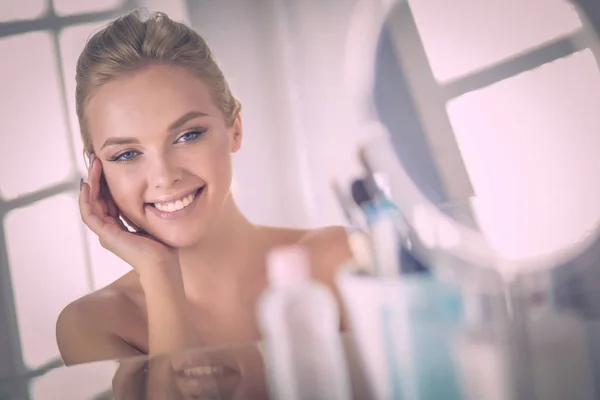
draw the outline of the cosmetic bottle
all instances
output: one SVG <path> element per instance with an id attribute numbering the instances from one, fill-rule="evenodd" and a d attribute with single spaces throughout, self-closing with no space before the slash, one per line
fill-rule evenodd
<path id="1" fill-rule="evenodd" d="M 400 211 L 381 189 L 376 186 L 373 179 L 356 179 L 352 184 L 351 189 L 352 197 L 355 203 L 363 213 L 368 226 L 373 248 L 373 258 L 376 273 L 381 276 L 396 277 L 401 274 L 414 273 L 424 273 L 429 271 L 411 252 L 411 232 Z"/>
<path id="2" fill-rule="evenodd" d="M 268 287 L 259 300 L 258 309 L 258 322 L 264 342 L 268 378 L 271 398 L 285 400 L 347 400 L 351 398 L 351 391 L 345 354 L 339 330 L 340 324 L 340 316 L 337 304 L 331 292 L 326 286 L 311 279 L 308 254 L 301 247 L 283 247 L 271 251 L 267 258 Z"/>

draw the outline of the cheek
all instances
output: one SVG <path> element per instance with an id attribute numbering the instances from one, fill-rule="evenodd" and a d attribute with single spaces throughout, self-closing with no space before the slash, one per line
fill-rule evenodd
<path id="1" fill-rule="evenodd" d="M 213 185 L 213 187 L 226 185 L 230 179 L 232 166 L 231 154 L 226 140 L 218 140 L 209 147 L 205 148 L 204 154 L 200 155 L 197 159 L 196 163 L 197 167 L 198 175 L 202 176 L 207 182 Z"/>
<path id="2" fill-rule="evenodd" d="M 212 172 L 212 183 L 214 187 L 218 187 L 220 188 L 227 189 L 231 183 L 232 169 L 231 160 L 230 156 L 228 152 L 219 153 L 219 157 L 215 157 L 211 166 Z"/>
<path id="3" fill-rule="evenodd" d="M 135 204 L 139 205 L 139 196 L 138 192 L 139 180 L 136 176 L 131 176 L 131 173 L 125 173 L 122 171 L 107 171 L 105 177 L 112 196 L 117 206 L 124 211 L 134 206 Z"/>

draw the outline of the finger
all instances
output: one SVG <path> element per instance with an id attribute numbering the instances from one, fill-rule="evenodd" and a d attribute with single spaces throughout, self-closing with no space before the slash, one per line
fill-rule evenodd
<path id="1" fill-rule="evenodd" d="M 96 213 L 99 215 L 105 215 L 109 214 L 107 203 L 104 198 L 101 191 L 101 182 L 103 175 L 102 170 L 102 166 L 100 161 L 94 154 L 92 164 L 89 171 L 89 178 L 88 182 L 90 185 L 90 198 L 89 198 L 91 205 Z"/>
<path id="2" fill-rule="evenodd" d="M 95 211 L 92 205 L 91 192 L 91 186 L 87 183 L 83 183 L 79 201 L 81 215 L 84 222 L 98 237 L 102 246 L 131 265 L 137 263 L 140 257 L 148 256 L 148 250 L 154 250 L 155 246 L 148 246 L 148 242 L 144 235 L 139 235 L 134 233 L 130 233 L 127 229 L 123 227 L 119 220 L 107 215 L 98 215 Z M 150 255 L 150 259 L 154 260 L 157 258 Z"/>
<path id="3" fill-rule="evenodd" d="M 88 182 L 91 188 L 91 200 L 100 199 L 100 179 L 102 174 L 101 165 L 100 161 L 94 154 L 92 163 L 88 172 Z"/>
<path id="4" fill-rule="evenodd" d="M 121 236 L 124 232 L 119 223 L 116 219 L 107 215 L 103 215 L 101 216 L 96 213 L 90 201 L 91 193 L 90 187 L 87 183 L 83 183 L 79 203 L 81 216 L 84 223 L 99 237 L 100 241 L 109 245 L 110 246 L 119 246 L 121 241 L 122 243 Z"/>
<path id="5" fill-rule="evenodd" d="M 103 221 L 95 214 L 92 206 L 90 202 L 90 191 L 91 191 L 89 183 L 85 182 L 81 184 L 81 189 L 79 199 L 79 206 L 81 218 L 82 220 L 94 233 L 99 234 L 103 224 Z"/>
<path id="6" fill-rule="evenodd" d="M 100 195 L 104 200 L 106 204 L 107 208 L 107 214 L 111 216 L 116 219 L 120 218 L 119 217 L 119 210 L 113 198 L 105 178 L 103 174 L 100 179 Z"/>
<path id="7" fill-rule="evenodd" d="M 119 218 L 108 214 L 97 214 L 97 207 L 95 208 L 90 201 L 91 195 L 91 189 L 87 183 L 82 183 L 82 193 L 80 196 L 80 208 L 82 216 L 82 219 L 91 230 L 99 236 L 104 234 L 107 225 L 116 226 L 119 230 L 128 232 L 128 229 L 123 224 Z M 118 214 L 118 210 L 115 205 L 115 214 Z M 113 229 L 113 234 L 115 233 Z"/>
<path id="8" fill-rule="evenodd" d="M 104 174 L 102 174 L 100 178 L 100 193 L 101 199 L 105 202 L 106 206 L 106 213 L 110 216 L 114 218 L 115 220 L 124 231 L 129 231 L 128 227 L 123 223 L 122 216 L 118 207 L 115 202 L 111 192 L 106 181 Z M 136 230 L 138 229 L 136 225 L 130 222 L 130 220 L 125 218 L 126 223 Z"/>

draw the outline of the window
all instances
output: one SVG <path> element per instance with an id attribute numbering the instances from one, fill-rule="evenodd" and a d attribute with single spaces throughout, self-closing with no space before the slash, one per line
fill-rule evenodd
<path id="1" fill-rule="evenodd" d="M 85 175 L 74 103 L 74 72 L 76 59 L 89 35 L 109 20 L 138 6 L 137 0 L 54 0 L 0 1 L 0 51 L 3 61 L 0 65 L 0 106 L 4 112 L 0 121 L 0 313 L 0 345 L 15 347 L 14 358 L 0 359 L 0 371 L 11 376 L 42 369 L 59 361 L 55 338 L 55 324 L 59 313 L 70 301 L 106 284 L 128 269 L 120 259 L 108 256 L 97 257 L 102 266 L 90 264 L 90 254 L 99 252 L 98 239 L 89 235 L 80 220 L 77 202 L 79 179 Z"/>
<path id="2" fill-rule="evenodd" d="M 446 82 L 488 67 L 511 58 L 557 39 L 573 33 L 581 27 L 581 22 L 574 8 L 566 0 L 505 0 L 501 2 L 486 0 L 410 0 L 409 3 L 425 50 L 434 74 L 439 82 Z"/>
<path id="3" fill-rule="evenodd" d="M 597 106 L 600 102 L 600 75 L 595 58 L 588 49 L 451 100 L 447 110 L 476 195 L 474 206 L 481 227 L 502 253 L 514 259 L 546 254 L 575 242 L 600 218 L 600 183 L 597 178 L 600 165 L 597 150 L 600 146 L 600 136 L 598 132 Z"/>
<path id="4" fill-rule="evenodd" d="M 428 126 L 428 121 L 447 118 L 474 191 L 473 212 L 481 227 L 493 243 L 506 257 L 514 259 L 539 256 L 566 247 L 581 236 L 600 218 L 600 184 L 593 174 L 600 169 L 600 162 L 593 152 L 600 144 L 595 106 L 600 100 L 600 76 L 597 47 L 591 40 L 591 27 L 586 26 L 570 3 L 562 0 L 510 0 L 499 2 L 475 0 L 410 0 L 402 18 L 412 15 L 416 32 L 410 41 L 402 38 L 397 46 L 404 59 L 405 72 L 412 78 L 414 98 L 422 100 L 419 111 L 433 151 L 445 153 L 448 132 Z M 404 31 L 412 29 L 405 22 Z"/>

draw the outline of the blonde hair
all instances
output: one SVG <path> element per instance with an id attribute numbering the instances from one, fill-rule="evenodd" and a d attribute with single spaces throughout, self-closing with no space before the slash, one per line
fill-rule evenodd
<path id="1" fill-rule="evenodd" d="M 85 154 L 89 154 L 93 152 L 90 136 L 86 124 L 85 111 L 86 105 L 94 91 L 103 85 L 123 75 L 143 68 L 151 64 L 164 63 L 185 67 L 204 81 L 211 91 L 214 100 L 229 125 L 233 124 L 242 104 L 233 96 L 222 72 L 216 63 L 206 42 L 199 34 L 185 24 L 173 21 L 165 14 L 158 11 L 143 18 L 144 10 L 135 10 L 113 21 L 90 38 L 78 59 L 76 70 L 76 109 Z"/>

